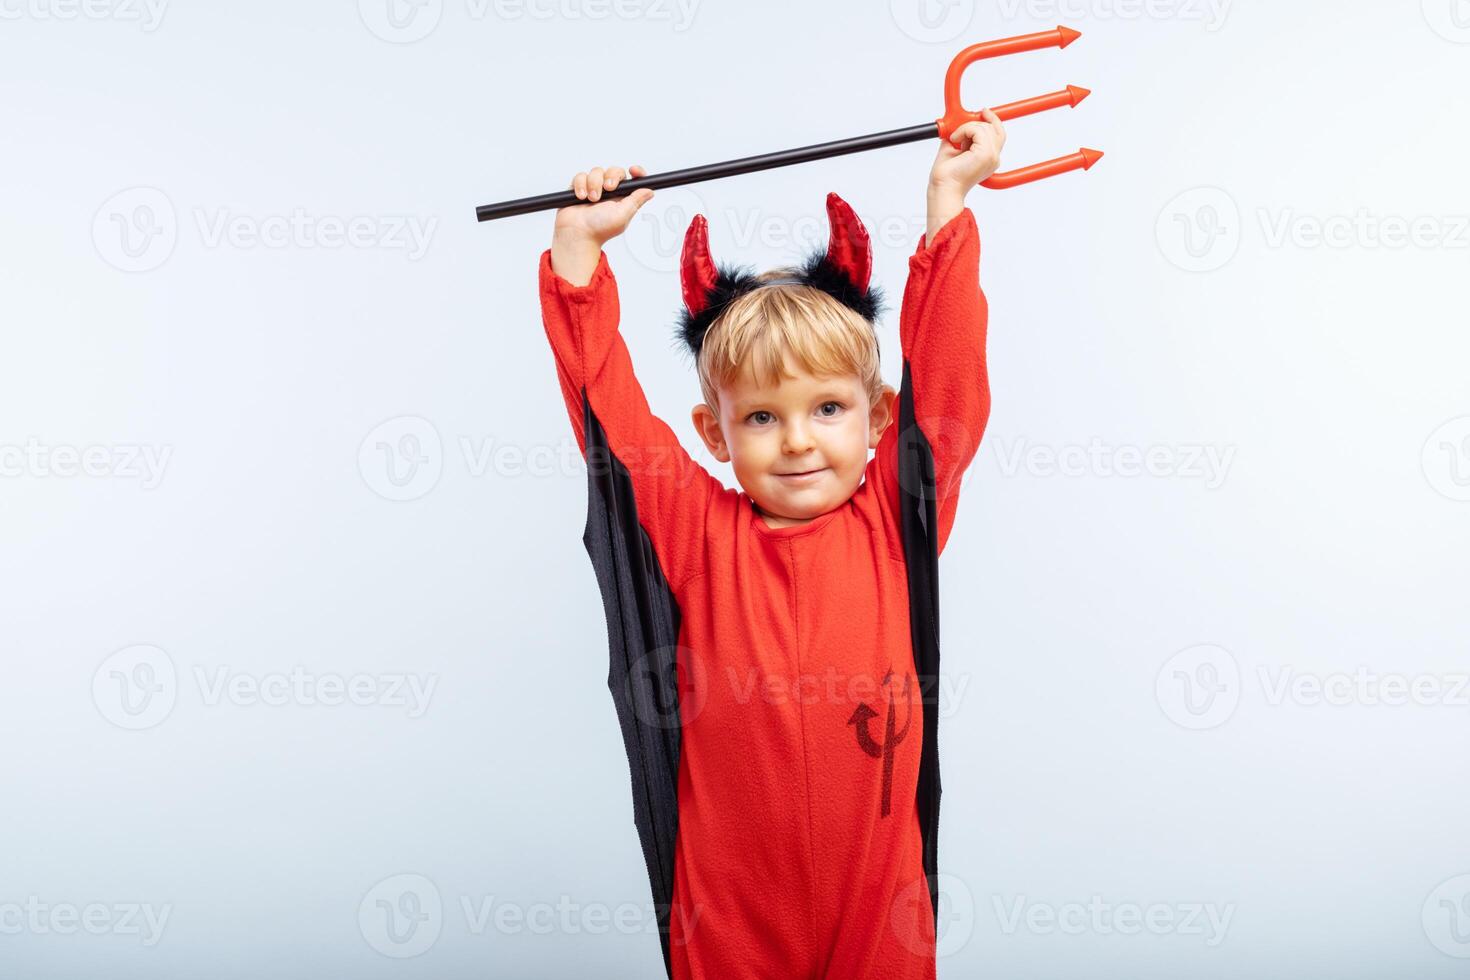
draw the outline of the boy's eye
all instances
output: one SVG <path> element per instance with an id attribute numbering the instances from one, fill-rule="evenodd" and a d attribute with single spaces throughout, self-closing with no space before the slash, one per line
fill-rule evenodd
<path id="1" fill-rule="evenodd" d="M 752 413 L 747 417 L 747 421 L 752 422 L 758 425 L 764 424 L 771 415 L 768 411 L 761 410 Z"/>
<path id="2" fill-rule="evenodd" d="M 822 404 L 821 409 L 824 417 L 832 417 L 841 411 L 843 407 L 840 403 L 833 401 Z M 824 411 L 829 407 L 834 410 L 830 412 Z"/>

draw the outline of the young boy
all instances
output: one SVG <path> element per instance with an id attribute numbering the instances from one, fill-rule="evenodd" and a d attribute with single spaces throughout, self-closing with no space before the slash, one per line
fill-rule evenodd
<path id="1" fill-rule="evenodd" d="M 592 169 L 571 182 L 582 203 L 557 212 L 553 244 L 540 258 L 539 284 L 544 322 L 574 432 L 589 465 L 589 512 L 585 538 L 603 593 L 612 659 L 609 677 L 632 773 L 635 816 L 655 897 L 666 968 L 672 978 L 802 978 L 930 980 L 935 976 L 936 843 L 939 794 L 935 684 L 938 669 L 937 560 L 952 527 L 961 477 L 976 452 L 990 411 L 985 355 L 987 305 L 978 283 L 979 240 L 965 193 L 996 170 L 1006 133 L 989 110 L 942 141 L 928 180 L 927 231 L 912 254 L 900 317 L 903 392 L 880 382 L 867 233 L 839 198 L 828 196 L 832 235 L 826 255 L 798 268 L 754 278 L 712 264 L 702 215 L 692 224 L 683 255 L 683 338 L 696 354 L 703 401 L 692 409 L 695 428 L 715 458 L 731 464 L 741 491 L 727 489 L 688 456 L 669 427 L 651 413 L 620 335 L 616 284 L 601 246 L 624 230 L 652 190 L 601 201 L 626 176 L 623 168 Z"/>

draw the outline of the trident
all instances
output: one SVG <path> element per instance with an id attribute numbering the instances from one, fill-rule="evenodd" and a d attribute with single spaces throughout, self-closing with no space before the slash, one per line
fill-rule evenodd
<path id="1" fill-rule="evenodd" d="M 603 190 L 602 199 L 622 197 L 642 188 L 658 189 L 743 174 L 938 137 L 945 140 L 963 123 L 983 120 L 982 113 L 966 110 L 961 103 L 960 82 L 967 67 L 977 61 L 1051 47 L 1064 48 L 1082 35 L 1077 31 L 1061 26 L 1049 31 L 977 43 L 960 51 L 950 63 L 944 81 L 944 115 L 934 121 L 910 127 L 625 180 L 611 191 Z M 990 176 L 980 185 L 995 190 L 1007 189 L 1078 169 L 1089 170 L 1104 154 L 1084 147 L 1071 154 Z M 585 203 L 571 189 L 478 206 L 475 215 L 482 221 Z M 1070 85 L 1063 90 L 994 107 L 995 114 L 1003 121 L 1062 107 L 1075 107 L 1090 94 L 1090 90 Z"/>

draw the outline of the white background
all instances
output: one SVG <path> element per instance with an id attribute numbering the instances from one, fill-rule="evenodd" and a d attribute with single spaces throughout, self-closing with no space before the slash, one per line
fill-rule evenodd
<path id="1" fill-rule="evenodd" d="M 1095 92 L 1083 106 L 1011 123 L 1006 167 L 1095 146 L 1108 154 L 1096 168 L 1008 192 L 972 192 L 983 248 L 994 412 L 941 567 L 945 677 L 941 978 L 1461 977 L 1470 948 L 1466 551 L 1470 544 L 1470 342 L 1467 325 L 1470 4 L 1460 0 L 1391 3 L 1163 0 L 811 3 L 552 0 L 286 3 L 0 0 L 0 866 L 0 975 L 8 977 L 652 977 L 663 969 L 649 917 L 617 908 L 650 902 L 607 677 L 603 612 L 581 539 L 586 487 L 539 319 L 535 274 L 551 213 L 476 224 L 474 205 L 562 188 L 577 169 L 640 162 L 654 172 L 919 123 L 939 115 L 943 69 L 964 44 L 1069 24 L 1085 34 L 1074 46 L 976 66 L 965 83 L 974 107 L 1082 84 Z M 623 329 L 651 402 L 693 450 L 694 374 L 673 345 L 678 237 L 695 209 L 709 215 L 716 257 L 770 267 L 820 240 L 823 194 L 838 190 L 866 221 L 878 244 L 875 276 L 896 302 L 919 233 L 932 145 L 914 145 L 661 192 L 608 254 L 622 293 Z M 898 383 L 896 310 L 881 326 L 887 378 Z M 331 704 L 334 683 L 362 685 L 364 704 Z"/>

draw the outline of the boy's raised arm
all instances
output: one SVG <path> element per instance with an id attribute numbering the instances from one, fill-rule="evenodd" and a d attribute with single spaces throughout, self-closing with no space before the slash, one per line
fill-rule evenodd
<path id="1" fill-rule="evenodd" d="M 624 230 L 638 208 L 653 195 L 649 189 L 598 203 L 603 188 L 613 189 L 623 177 L 622 168 L 597 169 L 578 175 L 571 186 L 590 204 L 573 206 L 558 212 L 553 246 L 542 253 L 539 268 L 539 287 L 544 326 L 554 354 L 559 382 L 580 451 L 587 456 L 586 424 L 588 414 L 602 427 L 610 451 L 630 474 L 640 524 L 648 534 L 670 586 L 676 590 L 702 569 L 705 523 L 712 497 L 724 487 L 688 455 L 669 426 L 651 412 L 619 329 L 620 315 L 616 282 L 601 245 Z M 608 466 L 608 461 L 591 457 L 588 466 Z"/>
<path id="2" fill-rule="evenodd" d="M 900 315 L 900 337 L 906 380 L 912 393 L 915 421 L 934 459 L 938 550 L 942 552 L 955 519 L 961 478 L 977 452 L 989 418 L 990 400 L 986 359 L 988 303 L 979 283 L 980 241 L 974 215 L 964 204 L 967 191 L 996 170 L 1005 135 L 999 118 L 986 109 L 986 121 L 965 124 L 942 143 L 930 175 L 927 193 L 927 229 L 911 258 Z M 885 433 L 877 457 L 896 494 L 898 445 L 903 438 L 896 420 Z"/>

